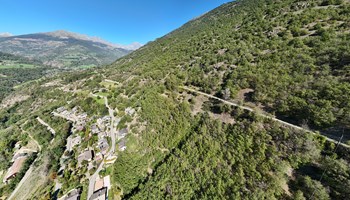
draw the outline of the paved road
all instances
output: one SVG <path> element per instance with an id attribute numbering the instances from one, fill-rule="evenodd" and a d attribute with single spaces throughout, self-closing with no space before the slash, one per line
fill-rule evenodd
<path id="1" fill-rule="evenodd" d="M 115 153 L 116 135 L 116 128 L 114 124 L 115 122 L 114 110 L 109 106 L 108 102 L 108 98 L 104 96 L 100 96 L 95 94 L 91 94 L 91 95 L 96 97 L 98 96 L 102 98 L 104 98 L 105 105 L 108 109 L 111 120 L 109 130 L 109 134 L 112 140 L 112 146 L 109 151 L 106 155 L 105 157 L 108 157 L 114 154 Z M 104 164 L 104 161 L 102 161 L 95 173 L 91 176 L 90 175 L 89 182 L 88 195 L 88 199 L 90 198 L 94 191 L 94 186 L 99 173 L 102 169 Z"/>
<path id="2" fill-rule="evenodd" d="M 232 105 L 251 112 L 256 112 L 254 109 L 231 102 L 217 97 L 203 92 L 198 91 L 194 89 L 185 86 L 181 86 L 179 87 L 185 90 L 199 94 L 207 97 L 210 98 L 218 100 L 226 104 Z M 272 116 L 267 115 L 265 114 L 257 113 L 258 115 L 272 120 L 284 125 L 300 130 L 314 134 L 316 134 L 315 132 L 308 130 L 296 125 L 283 121 Z M 323 135 L 326 139 L 326 140 L 334 143 L 338 143 L 339 142 L 335 140 L 330 138 Z M 350 148 L 350 145 L 345 144 L 343 143 L 338 144 L 344 147 L 349 148 Z"/>
<path id="3" fill-rule="evenodd" d="M 100 171 L 102 170 L 104 162 L 102 161 L 101 163 L 94 174 L 89 178 L 89 182 L 88 193 L 87 199 L 91 199 L 90 198 L 94 191 L 94 188 L 97 176 L 98 176 Z"/>
<path id="4" fill-rule="evenodd" d="M 114 154 L 115 152 L 116 144 L 115 146 L 116 142 L 116 134 L 115 119 L 116 121 L 114 114 L 114 109 L 113 109 L 109 106 L 107 97 L 104 97 L 105 102 L 105 106 L 108 108 L 109 114 L 111 118 L 110 127 L 110 136 L 112 140 L 112 148 L 111 146 L 110 154 Z"/>

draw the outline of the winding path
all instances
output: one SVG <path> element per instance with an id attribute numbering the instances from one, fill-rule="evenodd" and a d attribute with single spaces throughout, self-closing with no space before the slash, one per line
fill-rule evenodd
<path id="1" fill-rule="evenodd" d="M 272 116 L 266 115 L 267 114 L 258 113 L 253 109 L 249 107 L 243 106 L 236 103 L 231 102 L 212 95 L 184 86 L 180 86 L 180 88 L 191 92 L 199 94 L 205 96 L 209 98 L 215 99 L 229 105 L 232 105 L 248 111 L 257 113 L 260 116 L 277 122 L 286 126 L 288 126 L 298 130 L 300 130 L 317 135 L 318 134 L 314 132 L 303 128 L 299 126 L 283 121 Z M 327 141 L 332 142 L 337 144 L 339 142 L 335 140 L 323 135 Z M 343 143 L 338 144 L 344 147 L 349 148 L 350 148 L 350 145 L 345 144 Z"/>
<path id="2" fill-rule="evenodd" d="M 37 117 L 38 122 L 43 125 L 47 127 L 47 128 L 54 136 L 56 133 L 56 131 L 48 124 L 39 117 Z"/>
<path id="3" fill-rule="evenodd" d="M 33 141 L 37 146 L 39 150 L 40 153 L 42 149 L 41 145 L 38 143 L 38 141 L 33 138 L 31 134 L 26 131 L 25 131 L 21 128 L 22 131 L 28 134 L 28 135 Z"/>
<path id="4" fill-rule="evenodd" d="M 60 117 L 69 121 L 76 122 L 77 120 L 78 119 L 74 119 L 66 116 L 53 111 L 52 114 L 57 117 Z"/>

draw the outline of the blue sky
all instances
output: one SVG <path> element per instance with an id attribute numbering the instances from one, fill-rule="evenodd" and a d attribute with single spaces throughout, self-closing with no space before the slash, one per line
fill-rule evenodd
<path id="1" fill-rule="evenodd" d="M 0 33 L 5 32 L 9 32 L 16 35 L 23 34 L 41 32 L 47 32 L 57 30 L 66 30 L 99 37 L 115 43 L 126 44 L 133 42 L 145 43 L 160 37 L 173 30 L 179 27 L 188 21 L 230 0 L 125 0 L 24 0 L 0 0 Z"/>

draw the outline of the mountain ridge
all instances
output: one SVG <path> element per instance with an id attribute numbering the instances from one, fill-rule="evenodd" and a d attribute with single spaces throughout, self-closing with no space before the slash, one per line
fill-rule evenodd
<path id="1" fill-rule="evenodd" d="M 92 37 L 85 35 L 61 30 L 52 32 L 27 34 L 23 35 L 0 37 L 0 51 L 29 58 L 34 58 L 42 61 L 46 65 L 61 68 L 81 67 L 88 66 L 97 66 L 111 63 L 117 59 L 129 53 L 135 49 L 139 48 L 141 44 L 136 43 L 128 45 L 120 45 L 111 43 L 96 37 Z"/>
<path id="2" fill-rule="evenodd" d="M 99 37 L 95 36 L 89 36 L 85 34 L 76 33 L 64 30 L 56 30 L 58 31 L 46 32 L 42 32 L 41 34 L 49 35 L 59 37 L 70 37 L 78 39 L 91 41 L 108 45 L 118 48 L 120 48 L 130 50 L 135 50 L 143 46 L 141 43 L 135 42 L 125 45 L 109 42 Z"/>
<path id="3" fill-rule="evenodd" d="M 0 37 L 7 37 L 5 38 L 14 37 L 18 37 L 36 34 L 40 34 L 63 38 L 63 39 L 67 37 L 83 40 L 91 41 L 108 45 L 118 48 L 120 48 L 130 50 L 135 50 L 143 46 L 144 45 L 138 42 L 133 42 L 129 44 L 123 44 L 113 43 L 105 40 L 100 37 L 94 36 L 90 36 L 86 34 L 83 34 L 69 31 L 65 30 L 57 30 L 55 31 L 45 32 L 31 33 L 16 35 L 13 34 L 9 32 L 6 32 L 0 33 Z"/>

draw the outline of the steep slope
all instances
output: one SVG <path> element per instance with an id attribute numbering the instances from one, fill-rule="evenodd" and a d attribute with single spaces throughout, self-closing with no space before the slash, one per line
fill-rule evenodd
<path id="1" fill-rule="evenodd" d="M 23 35 L 6 37 L 0 37 L 0 51 L 42 61 L 45 65 L 49 65 L 55 67 L 72 67 L 95 66 L 104 64 L 108 64 L 129 53 L 133 50 L 128 47 L 114 45 L 101 39 L 64 31 L 56 31 L 54 32 Z M 135 46 L 136 48 L 140 46 Z"/>
<path id="2" fill-rule="evenodd" d="M 348 1 L 337 1 L 333 4 L 329 1 L 300 1 L 256 2 L 258 7 L 251 11 L 252 3 L 243 1 L 244 5 L 239 10 L 234 8 L 241 3 L 233 5 L 227 4 L 187 24 L 130 56 L 131 59 L 136 58 L 133 62 L 125 62 L 129 57 L 119 61 L 118 64 L 122 64 L 131 70 L 140 71 L 146 77 L 162 77 L 162 73 L 168 73 L 174 71 L 183 73 L 181 79 L 187 84 L 199 87 L 202 91 L 224 97 L 225 90 L 229 99 L 240 101 L 246 101 L 252 106 L 266 111 L 288 121 L 320 130 L 326 129 L 330 127 L 337 128 L 349 123 L 350 107 L 348 99 L 350 95 L 349 86 L 349 56 L 348 5 Z M 241 95 L 247 90 L 251 91 L 245 95 Z"/>
<path id="3" fill-rule="evenodd" d="M 187 24 L 157 41 L 142 48 L 124 59 L 118 60 L 114 67 L 128 71 L 144 79 L 157 81 L 161 83 L 165 80 L 166 88 L 171 90 L 181 83 L 187 85 L 196 87 L 201 91 L 244 104 L 260 112 L 268 112 L 280 118 L 301 126 L 313 128 L 337 140 L 344 133 L 343 141 L 349 140 L 350 110 L 349 100 L 350 95 L 349 72 L 348 68 L 350 58 L 348 22 L 349 18 L 349 1 L 248 1 L 227 4 Z M 314 193 L 318 193 L 316 199 L 329 199 L 328 194 L 318 181 L 323 169 L 327 169 L 328 161 L 320 161 L 316 152 L 317 147 L 307 146 L 313 143 L 305 139 L 303 146 L 293 139 L 303 137 L 293 130 L 280 138 L 274 138 L 274 129 L 266 128 L 272 125 L 260 126 L 259 131 L 246 129 L 247 125 L 238 122 L 238 127 L 214 125 L 203 120 L 200 126 L 196 128 L 187 143 L 181 144 L 150 178 L 140 184 L 126 197 L 153 198 L 161 196 L 165 198 L 179 198 L 188 194 L 187 198 L 210 199 L 217 197 L 228 199 L 254 199 L 289 198 L 286 196 L 278 196 L 279 191 L 299 196 L 301 191 L 308 200 Z M 279 159 L 272 161 L 272 155 L 288 156 L 300 151 L 311 157 L 311 161 L 306 159 L 295 166 L 294 160 L 290 163 L 295 170 L 291 178 L 298 181 L 287 180 L 290 191 L 277 190 L 273 177 L 264 174 L 271 170 L 277 173 L 286 173 L 286 168 L 278 172 L 277 166 L 263 170 L 258 166 L 268 160 L 281 164 Z M 328 180 L 321 183 L 330 190 L 332 199 L 346 199 L 346 187 L 349 187 L 348 167 L 341 176 L 347 186 L 342 189 L 336 187 L 336 176 L 333 172 L 327 171 Z M 126 189 L 131 181 L 122 173 L 129 173 L 128 166 L 121 164 L 116 168 L 117 181 L 122 180 Z M 263 143 L 264 131 L 272 136 L 277 152 L 262 151 L 269 139 Z M 231 113 L 230 109 L 218 103 L 210 109 L 217 113 Z M 334 166 L 345 166 L 341 158 Z M 252 173 L 258 173 L 260 178 L 252 178 Z M 242 154 L 243 148 L 248 148 L 246 156 Z M 288 149 L 294 149 L 294 153 L 288 153 Z M 201 101 L 195 97 L 191 102 Z M 236 147 L 243 142 L 245 147 Z M 264 154 L 257 155 L 256 149 Z M 231 129 L 236 130 L 234 134 L 230 134 Z M 234 162 L 230 164 L 231 154 Z M 236 116 L 235 120 L 240 121 L 240 117 Z"/>
<path id="4" fill-rule="evenodd" d="M 327 128 L 347 130 L 349 126 L 349 82 L 348 78 L 349 44 L 349 1 L 244 0 L 226 4 L 186 24 L 182 27 L 103 68 L 76 73 L 63 74 L 20 87 L 12 95 L 28 95 L 27 100 L 0 111 L 1 142 L 1 161 L 9 159 L 16 142 L 28 143 L 33 137 L 42 147 L 41 155 L 34 165 L 39 172 L 17 190 L 30 192 L 13 194 L 15 199 L 32 199 L 61 197 L 73 188 L 81 188 L 82 199 L 86 199 L 96 180 L 90 178 L 97 173 L 102 176 L 110 175 L 112 187 L 109 191 L 109 199 L 340 199 L 348 199 L 350 183 L 350 149 L 328 141 L 322 135 L 295 128 L 262 116 L 275 114 L 278 118 L 323 132 Z M 111 157 L 78 164 L 78 157 L 89 147 L 99 153 L 100 135 L 95 133 L 96 123 L 108 115 L 112 122 L 106 122 L 111 135 L 107 141 L 112 145 L 117 140 L 116 152 L 107 151 Z M 68 137 L 81 137 L 81 143 L 68 152 L 65 146 Z M 10 194 L 18 182 L 19 177 L 9 185 L 1 186 L 1 193 L 5 196 Z M 36 120 L 39 116 L 57 132 L 54 136 Z M 251 108 L 252 112 L 241 110 L 242 106 L 233 106 L 223 103 L 219 98 Z M 188 91 L 186 87 L 218 97 L 213 98 Z M 87 120 L 85 125 L 75 122 L 78 114 Z M 35 191 L 25 188 L 30 183 L 35 185 Z M 3 162 L 0 170 L 5 170 L 9 163 Z M 80 132 L 70 127 L 83 127 Z M 9 132 L 14 135 L 23 137 L 9 137 Z M 28 137 L 24 133 L 31 133 Z"/>

